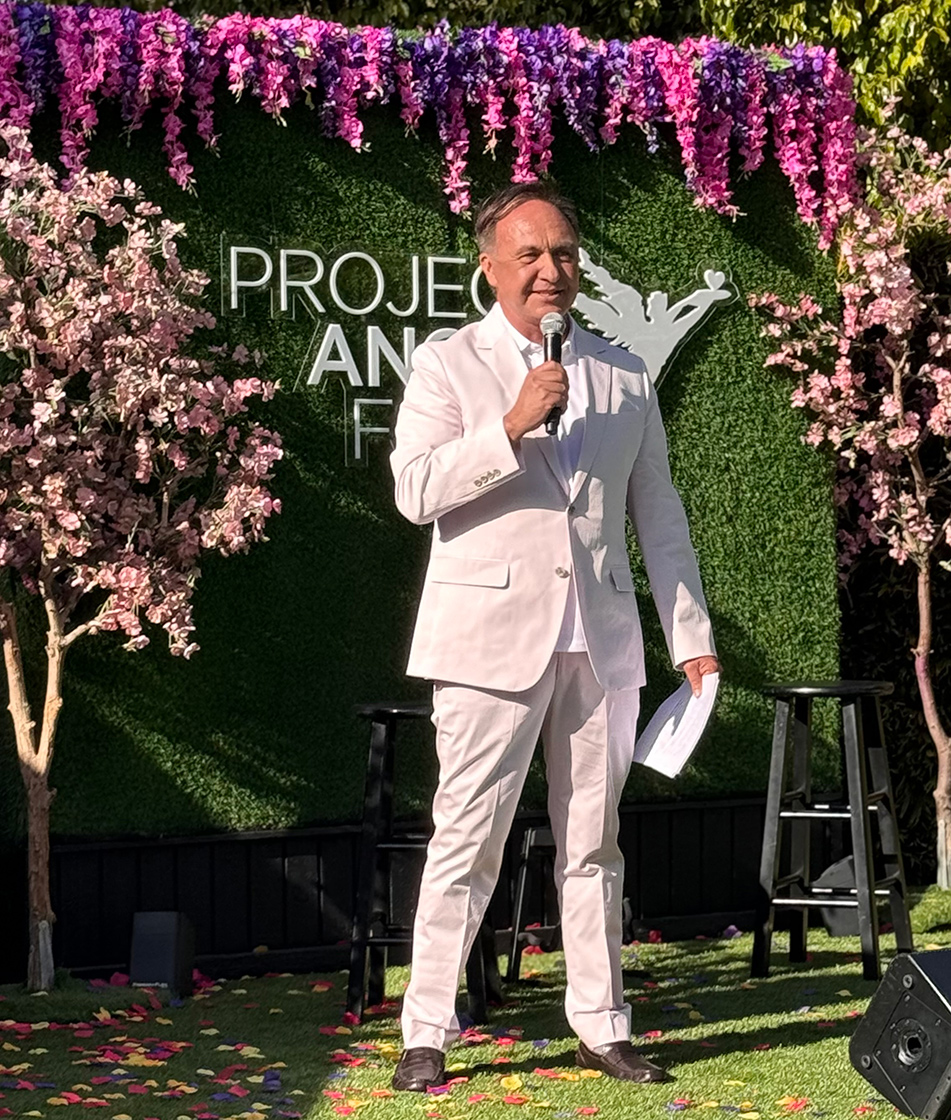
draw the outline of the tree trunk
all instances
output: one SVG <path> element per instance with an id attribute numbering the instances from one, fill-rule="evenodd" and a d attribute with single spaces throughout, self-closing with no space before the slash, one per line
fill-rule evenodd
<path id="1" fill-rule="evenodd" d="M 933 795 L 936 807 L 937 835 L 937 885 L 945 890 L 951 888 L 951 740 L 941 721 L 934 695 L 930 664 L 932 629 L 931 564 L 929 556 L 919 565 L 917 587 L 919 626 L 918 642 L 914 652 L 915 672 L 927 726 L 936 751 L 938 764 L 936 784 Z"/>
<path id="2" fill-rule="evenodd" d="M 49 885 L 49 857 L 50 847 L 49 832 L 50 810 L 53 797 L 45 776 L 28 779 L 27 783 L 28 839 L 29 956 L 28 961 L 27 987 L 31 991 L 50 990 L 54 982 L 54 967 L 52 947 L 52 926 L 55 919 L 52 909 Z"/>
<path id="3" fill-rule="evenodd" d="M 52 948 L 52 927 L 55 917 L 52 910 L 49 887 L 49 838 L 50 808 L 54 794 L 48 783 L 55 733 L 62 701 L 62 668 L 66 650 L 61 618 L 49 587 L 43 587 L 43 596 L 48 621 L 47 644 L 47 677 L 42 726 L 38 736 L 26 690 L 22 657 L 13 605 L 0 597 L 0 628 L 9 695 L 9 708 L 13 722 L 19 763 L 27 797 L 28 835 L 29 954 L 27 984 L 30 991 L 49 990 L 55 981 Z"/>

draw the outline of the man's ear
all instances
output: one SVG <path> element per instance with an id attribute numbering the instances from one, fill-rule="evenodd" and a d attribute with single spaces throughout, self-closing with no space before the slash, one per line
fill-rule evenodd
<path id="1" fill-rule="evenodd" d="M 485 277 L 487 282 L 493 290 L 498 286 L 494 274 L 493 262 L 488 253 L 481 253 L 479 257 L 479 264 Z"/>

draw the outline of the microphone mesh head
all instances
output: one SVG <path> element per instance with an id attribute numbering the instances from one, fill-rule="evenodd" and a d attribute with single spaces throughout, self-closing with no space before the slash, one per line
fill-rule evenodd
<path id="1" fill-rule="evenodd" d="M 543 336 L 548 336 L 558 334 L 564 334 L 566 326 L 566 316 L 559 312 L 551 312 L 545 314 L 540 321 L 540 329 Z"/>

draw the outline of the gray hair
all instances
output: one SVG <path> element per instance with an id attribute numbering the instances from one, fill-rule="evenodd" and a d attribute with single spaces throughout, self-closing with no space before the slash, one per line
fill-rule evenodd
<path id="1" fill-rule="evenodd" d="M 573 203 L 548 182 L 537 181 L 533 182 L 509 184 L 490 195 L 478 208 L 474 224 L 474 233 L 480 253 L 490 251 L 494 243 L 496 227 L 501 220 L 523 203 L 534 200 L 543 201 L 555 207 L 570 225 L 576 238 L 580 240 L 580 229 L 576 210 Z"/>

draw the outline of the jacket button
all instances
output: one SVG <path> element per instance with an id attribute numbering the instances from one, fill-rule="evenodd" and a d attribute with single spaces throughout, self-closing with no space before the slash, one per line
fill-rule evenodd
<path id="1" fill-rule="evenodd" d="M 556 567 L 555 574 L 560 578 L 566 578 L 570 575 L 569 571 L 562 567 Z"/>
<path id="2" fill-rule="evenodd" d="M 574 503 L 567 508 L 567 512 L 568 514 L 572 514 L 575 512 L 575 508 Z"/>

